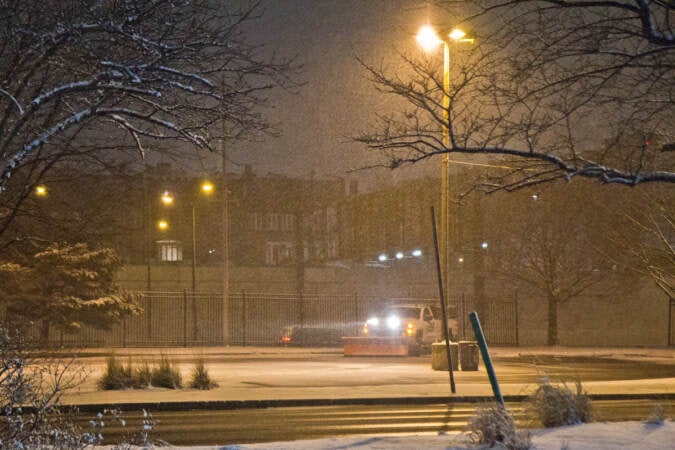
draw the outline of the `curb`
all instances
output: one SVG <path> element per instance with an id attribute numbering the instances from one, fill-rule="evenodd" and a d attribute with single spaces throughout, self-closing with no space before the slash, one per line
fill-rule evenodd
<path id="1" fill-rule="evenodd" d="M 123 411 L 142 410 L 157 412 L 166 411 L 217 410 L 261 409 L 268 408 L 329 406 L 368 405 L 397 405 L 404 404 L 417 405 L 446 403 L 450 404 L 461 403 L 486 403 L 494 401 L 494 397 L 488 396 L 439 396 L 437 397 L 394 397 L 372 398 L 305 399 L 257 400 L 222 401 L 166 402 L 140 403 L 84 404 L 68 404 L 62 406 L 76 408 L 79 412 L 90 413 L 96 413 L 111 409 Z M 675 401 L 675 393 L 651 393 L 647 394 L 589 394 L 590 400 L 603 401 L 634 400 L 662 400 Z M 513 403 L 522 402 L 528 399 L 528 395 L 504 395 L 504 401 Z"/>

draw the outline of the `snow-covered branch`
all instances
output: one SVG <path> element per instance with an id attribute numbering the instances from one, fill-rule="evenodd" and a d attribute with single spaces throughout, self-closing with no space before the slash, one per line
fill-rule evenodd
<path id="1" fill-rule="evenodd" d="M 225 5 L 203 0 L 176 3 L 168 0 L 149 0 L 111 5 L 98 4 L 86 9 L 69 8 L 60 12 L 36 0 L 13 3 L 0 11 L 0 59 L 16 62 L 0 68 L 0 106 L 12 103 L 0 118 L 0 189 L 4 187 L 12 172 L 29 159 L 34 150 L 87 117 L 86 126 L 96 127 L 96 117 L 112 114 L 123 115 L 172 132 L 167 135 L 132 125 L 140 136 L 156 138 L 178 136 L 200 147 L 207 147 L 208 125 L 216 118 L 236 115 L 238 123 L 250 130 L 267 128 L 258 111 L 254 111 L 263 101 L 256 93 L 281 85 L 287 87 L 293 84 L 288 75 L 293 69 L 288 62 L 262 59 L 257 56 L 257 48 L 245 42 L 239 29 L 248 17 L 255 17 L 252 11 L 244 9 L 234 13 Z M 54 23 L 46 19 L 56 15 L 63 18 Z"/>

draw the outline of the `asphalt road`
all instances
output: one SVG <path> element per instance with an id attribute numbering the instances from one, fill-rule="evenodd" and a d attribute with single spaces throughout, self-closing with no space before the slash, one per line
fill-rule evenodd
<path id="1" fill-rule="evenodd" d="M 414 434 L 464 431 L 468 422 L 474 415 L 479 403 L 446 403 L 444 404 L 410 405 L 399 404 L 266 408 L 223 410 L 174 411 L 154 413 L 152 417 L 154 424 L 150 437 L 176 445 L 221 445 L 285 441 L 356 435 Z M 596 421 L 645 420 L 658 404 L 671 412 L 675 411 L 675 400 L 620 400 L 616 401 L 593 401 L 593 407 Z M 144 418 L 139 411 L 124 414 L 126 425 L 122 427 L 117 420 L 107 419 L 104 431 L 107 445 L 127 440 L 139 429 Z M 536 428 L 541 426 L 527 410 L 525 403 L 507 403 L 507 407 L 513 413 L 519 428 Z M 89 418 L 84 417 L 82 423 L 86 422 Z"/>

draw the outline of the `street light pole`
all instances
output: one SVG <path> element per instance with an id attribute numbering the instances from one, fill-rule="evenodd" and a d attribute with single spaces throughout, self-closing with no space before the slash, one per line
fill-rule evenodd
<path id="1" fill-rule="evenodd" d="M 192 245 L 191 271 L 192 305 L 193 327 L 193 341 L 196 342 L 198 338 L 197 323 L 196 289 L 196 271 L 197 259 L 196 236 L 196 207 L 197 197 L 192 198 L 191 213 Z M 204 181 L 200 183 L 199 190 L 202 195 L 210 196 L 214 190 L 214 185 L 209 181 Z"/>
<path id="2" fill-rule="evenodd" d="M 450 281 L 450 241 L 451 231 L 450 203 L 451 199 L 450 186 L 450 158 L 449 153 L 442 153 L 441 182 L 441 236 L 440 245 L 442 258 L 441 259 L 441 272 L 444 279 L 444 296 L 447 302 L 450 298 L 449 279 Z M 450 148 L 449 116 L 450 98 L 449 94 L 450 82 L 450 53 L 449 46 L 446 40 L 443 40 L 443 50 L 444 54 L 443 71 L 443 114 L 442 141 L 443 145 L 446 149 Z"/>
<path id="3" fill-rule="evenodd" d="M 421 28 L 417 36 L 417 41 L 425 51 L 433 51 L 439 44 L 443 43 L 443 102 L 442 144 L 446 151 L 442 154 L 441 169 L 441 235 L 439 240 L 441 272 L 446 300 L 450 298 L 450 291 L 449 287 L 451 259 L 450 254 L 450 240 L 453 232 L 451 213 L 451 197 L 450 158 L 447 150 L 451 148 L 450 135 L 450 46 L 447 38 L 440 39 L 433 28 L 428 25 Z M 448 34 L 448 38 L 456 42 L 473 42 L 473 39 L 465 38 L 465 33 L 458 29 L 454 29 Z"/>
<path id="4" fill-rule="evenodd" d="M 221 317 L 222 321 L 223 345 L 229 345 L 229 269 L 228 265 L 229 261 L 229 248 L 228 244 L 229 236 L 229 197 L 227 174 L 226 137 L 226 123 L 223 117 L 221 123 L 222 138 L 221 139 L 221 179 L 222 201 L 222 262 L 223 266 L 222 279 L 223 300 Z"/>

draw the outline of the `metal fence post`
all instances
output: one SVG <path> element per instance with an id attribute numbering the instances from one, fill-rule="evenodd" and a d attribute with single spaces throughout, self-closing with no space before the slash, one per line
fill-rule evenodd
<path id="1" fill-rule="evenodd" d="M 197 315 L 198 317 L 197 308 L 197 297 L 196 292 L 193 288 L 191 295 L 192 295 L 192 334 L 193 346 L 197 342 L 198 338 L 198 324 Z"/>
<path id="2" fill-rule="evenodd" d="M 246 304 L 246 292 L 242 291 L 242 341 L 244 348 L 247 344 L 246 327 L 247 323 Z"/>
<path id="3" fill-rule="evenodd" d="M 675 340 L 673 336 L 673 316 L 675 312 L 675 299 L 670 298 L 669 302 L 669 306 L 668 325 L 668 346 L 671 346 L 675 344 Z"/>
<path id="4" fill-rule="evenodd" d="M 354 315 L 354 319 L 353 323 L 354 333 L 358 335 L 360 331 L 359 326 L 359 307 L 358 294 L 354 293 L 353 297 Z"/>
<path id="5" fill-rule="evenodd" d="M 516 346 L 519 346 L 519 318 L 518 313 L 519 315 L 518 300 L 518 293 L 516 290 L 514 293 L 514 308 L 515 330 L 515 340 Z"/>
<path id="6" fill-rule="evenodd" d="M 146 310 L 147 330 L 147 337 L 149 343 L 152 339 L 152 302 L 152 296 L 150 292 L 148 292 L 145 297 L 147 306 Z"/>
<path id="7" fill-rule="evenodd" d="M 183 346 L 187 348 L 187 292 L 184 288 L 183 295 L 183 303 L 182 307 L 183 311 Z"/>
<path id="8" fill-rule="evenodd" d="M 304 304 L 303 293 L 301 290 L 299 293 L 298 291 L 299 309 L 299 322 L 301 327 L 304 327 L 305 314 L 304 313 Z"/>

